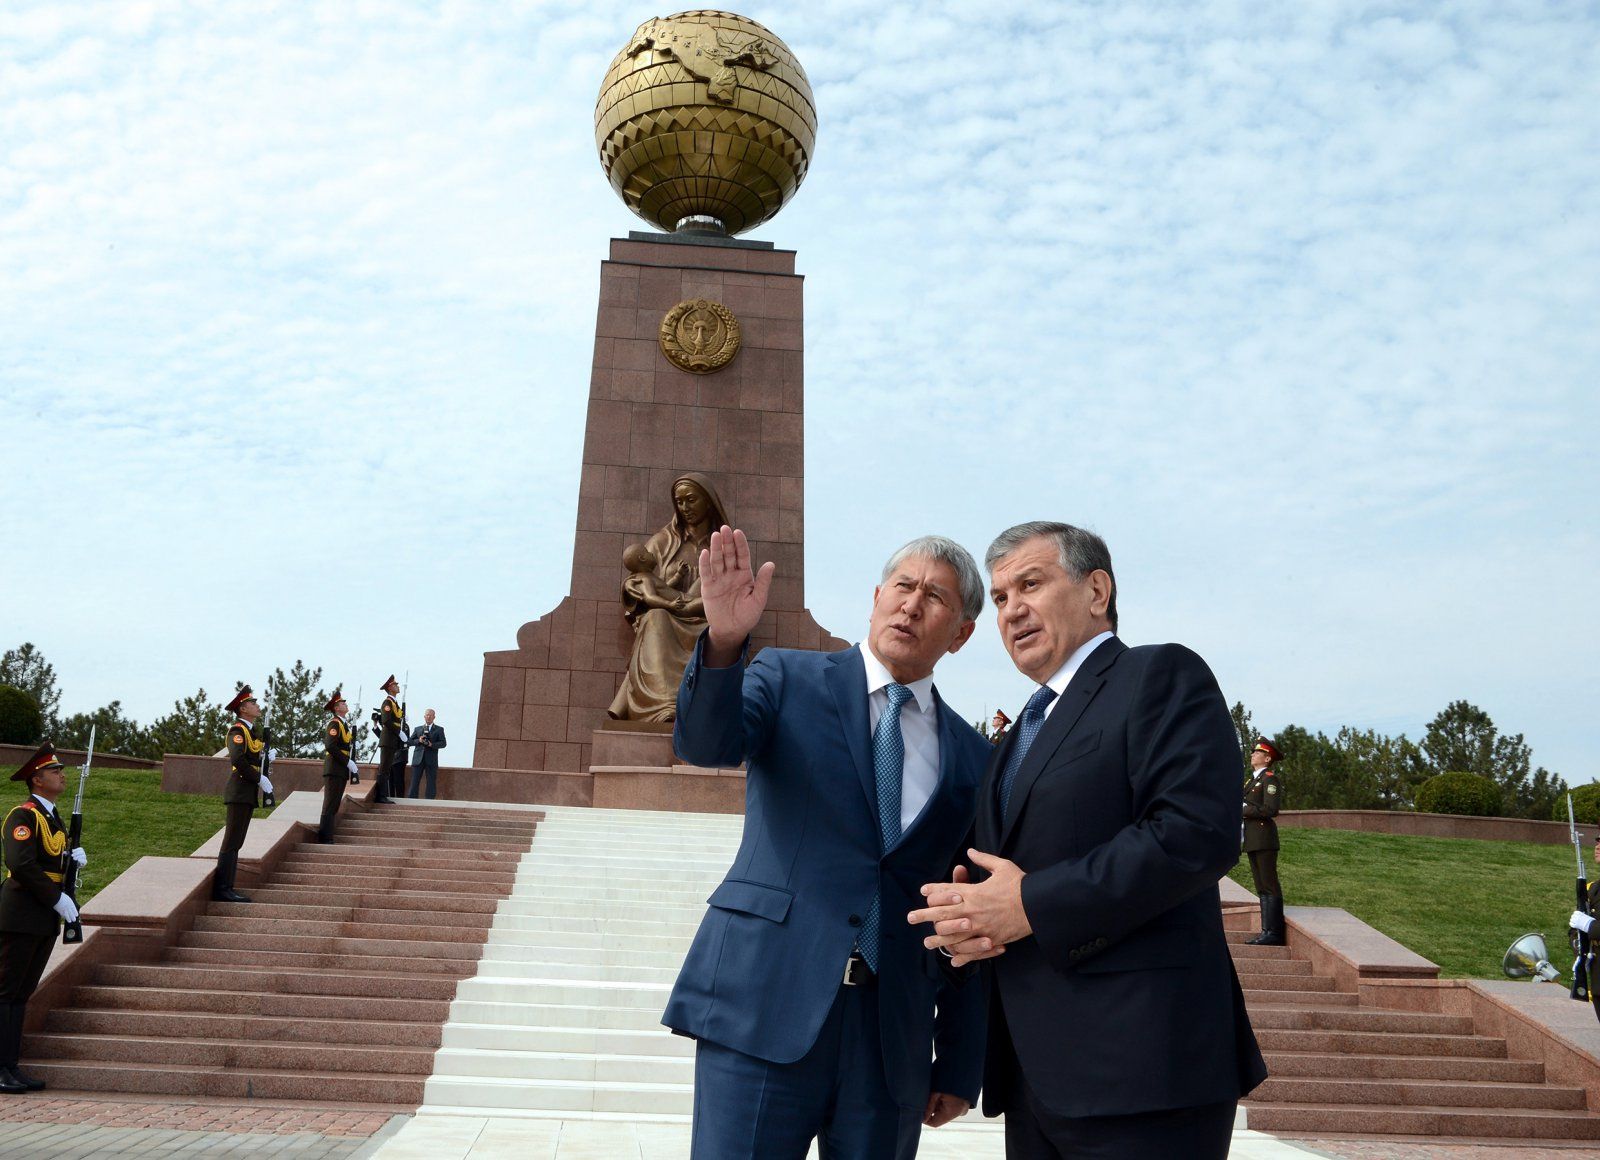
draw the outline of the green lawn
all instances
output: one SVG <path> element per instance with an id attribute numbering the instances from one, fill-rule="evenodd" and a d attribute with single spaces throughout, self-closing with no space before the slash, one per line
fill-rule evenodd
<path id="1" fill-rule="evenodd" d="M 1571 847 L 1283 828 L 1279 869 L 1287 904 L 1340 907 L 1439 965 L 1443 977 L 1502 978 L 1501 958 L 1514 939 L 1530 931 L 1544 934 L 1556 966 L 1569 973 L 1572 956 L 1566 944 L 1566 920 L 1575 902 L 1576 863 Z M 1230 875 L 1249 890 L 1251 883 L 1247 861 L 1241 860 Z"/>
<path id="2" fill-rule="evenodd" d="M 160 770 L 130 770 L 96 767 L 91 774 L 85 797 L 83 844 L 90 859 L 77 895 L 82 904 L 143 855 L 188 856 L 223 826 L 225 812 L 219 796 L 163 793 L 160 788 Z M 19 784 L 7 781 L 16 766 L 0 767 L 0 806 L 7 812 L 27 795 Z M 63 819 L 69 819 L 77 787 L 78 770 L 68 766 L 66 791 L 57 805 Z M 257 810 L 256 817 L 266 817 L 271 811 Z"/>

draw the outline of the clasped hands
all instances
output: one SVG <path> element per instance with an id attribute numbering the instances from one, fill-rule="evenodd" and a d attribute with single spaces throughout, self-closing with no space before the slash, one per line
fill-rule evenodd
<path id="1" fill-rule="evenodd" d="M 924 938 L 924 946 L 947 953 L 955 967 L 999 956 L 1009 944 L 1032 935 L 1032 928 L 1022 904 L 1021 883 L 1025 874 L 1014 862 L 970 848 L 967 852 L 970 861 L 990 874 L 983 882 L 972 882 L 965 866 L 955 866 L 951 882 L 925 884 L 921 889 L 927 907 L 910 912 L 907 917 L 912 926 L 931 922 L 935 933 Z"/>

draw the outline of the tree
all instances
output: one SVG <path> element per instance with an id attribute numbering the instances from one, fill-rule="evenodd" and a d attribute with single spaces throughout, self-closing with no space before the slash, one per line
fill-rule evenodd
<path id="1" fill-rule="evenodd" d="M 282 757 L 314 758 L 322 755 L 322 732 L 326 714 L 324 708 L 330 695 L 321 685 L 322 668 L 308 669 L 302 660 L 297 659 L 287 675 L 280 666 L 267 680 L 264 693 L 264 707 L 268 712 L 267 723 L 274 746 Z"/>
<path id="2" fill-rule="evenodd" d="M 20 745 L 37 745 L 42 738 L 43 726 L 43 717 L 36 699 L 28 691 L 0 683 L 0 743 Z"/>
<path id="3" fill-rule="evenodd" d="M 120 700 L 113 700 L 110 704 L 91 713 L 75 713 L 57 723 L 54 740 L 59 748 L 82 749 L 87 747 L 92 725 L 95 731 L 96 751 L 149 759 L 160 759 L 161 753 L 148 731 L 140 727 L 137 722 L 123 715 Z"/>
<path id="4" fill-rule="evenodd" d="M 1340 729 L 1332 744 L 1342 757 L 1342 797 L 1346 808 L 1403 810 L 1412 808 L 1416 789 L 1431 775 L 1418 746 L 1403 735 L 1390 737 L 1373 730 L 1358 730 L 1348 726 Z"/>
<path id="5" fill-rule="evenodd" d="M 1235 701 L 1230 712 L 1241 748 L 1242 766 L 1247 772 L 1250 768 L 1250 753 L 1260 735 L 1253 728 L 1251 714 L 1245 707 L 1242 701 Z"/>
<path id="6" fill-rule="evenodd" d="M 26 642 L 18 648 L 6 651 L 0 658 L 0 685 L 9 685 L 31 694 L 38 706 L 46 727 L 54 726 L 61 696 L 56 684 L 55 670 L 31 642 Z"/>
<path id="7" fill-rule="evenodd" d="M 1567 789 L 1564 780 L 1542 768 L 1532 771 L 1531 751 L 1522 734 L 1502 736 L 1487 712 L 1463 699 L 1448 704 L 1429 724 L 1421 748 L 1431 773 L 1468 772 L 1491 778 L 1502 791 L 1502 809 L 1507 816 L 1546 818 L 1553 803 Z"/>
<path id="8" fill-rule="evenodd" d="M 224 706 L 211 702 L 205 689 L 201 687 L 196 694 L 174 703 L 172 711 L 153 722 L 148 731 L 153 746 L 161 753 L 208 755 L 218 752 L 225 745 L 225 735 L 231 718 Z"/>

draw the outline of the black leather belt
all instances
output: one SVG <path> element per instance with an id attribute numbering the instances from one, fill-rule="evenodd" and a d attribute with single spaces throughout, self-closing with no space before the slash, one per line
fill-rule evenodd
<path id="1" fill-rule="evenodd" d="M 852 953 L 847 962 L 844 972 L 842 982 L 844 986 L 853 986 L 875 988 L 878 983 L 877 977 L 859 953 Z"/>

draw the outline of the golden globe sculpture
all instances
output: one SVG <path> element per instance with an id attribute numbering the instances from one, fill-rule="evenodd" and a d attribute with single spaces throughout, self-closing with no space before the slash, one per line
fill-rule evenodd
<path id="1" fill-rule="evenodd" d="M 816 118 L 812 94 L 805 72 L 786 45 L 758 22 L 732 13 L 698 9 L 644 22 L 613 60 L 602 83 L 595 111 L 596 144 L 609 182 L 633 212 L 663 229 L 739 234 L 772 217 L 791 198 L 804 178 L 815 141 Z"/>

